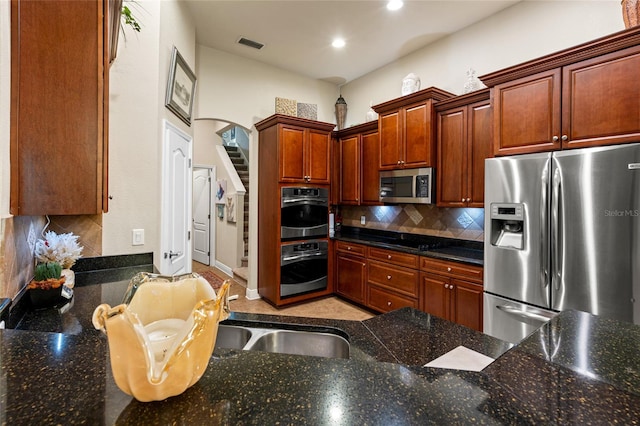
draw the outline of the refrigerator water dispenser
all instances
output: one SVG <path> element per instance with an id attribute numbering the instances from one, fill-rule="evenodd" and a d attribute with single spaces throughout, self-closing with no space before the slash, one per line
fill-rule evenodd
<path id="1" fill-rule="evenodd" d="M 522 250 L 524 247 L 524 205 L 511 203 L 491 203 L 491 207 L 490 216 L 491 220 L 490 239 L 492 246 Z"/>

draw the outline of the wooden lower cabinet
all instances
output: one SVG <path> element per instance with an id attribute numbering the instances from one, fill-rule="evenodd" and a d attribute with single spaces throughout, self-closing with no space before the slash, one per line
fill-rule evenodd
<path id="1" fill-rule="evenodd" d="M 368 247 L 367 278 L 367 306 L 379 312 L 386 312 L 407 306 L 419 308 L 419 257 L 413 254 L 373 247 Z"/>
<path id="2" fill-rule="evenodd" d="M 482 268 L 478 266 L 423 257 L 407 253 L 340 241 L 336 241 L 335 274 L 336 293 L 346 299 L 382 313 L 405 307 L 412 307 L 482 332 L 483 316 L 483 301 Z"/>
<path id="3" fill-rule="evenodd" d="M 423 289 L 421 310 L 431 314 L 468 327 L 482 332 L 483 318 L 482 314 L 483 306 L 483 287 L 480 285 L 446 277 L 422 273 L 422 289 Z"/>
<path id="4" fill-rule="evenodd" d="M 383 263 L 369 259 L 368 264 L 368 283 L 388 288 L 393 291 L 414 298 L 418 296 L 419 271 Z"/>
<path id="5" fill-rule="evenodd" d="M 368 288 L 368 301 L 367 306 L 379 312 L 387 312 L 404 307 L 412 307 L 418 309 L 419 305 L 418 299 L 402 295 L 391 290 L 373 285 L 369 283 Z"/>
<path id="6" fill-rule="evenodd" d="M 366 262 L 365 258 L 346 255 L 338 253 L 336 260 L 336 292 L 340 295 L 348 299 L 358 303 L 365 304 L 365 299 L 366 267 Z"/>
<path id="7" fill-rule="evenodd" d="M 483 331 L 483 269 L 478 266 L 423 257 L 420 261 L 421 275 L 421 302 L 420 309 L 431 314 L 479 331 Z"/>

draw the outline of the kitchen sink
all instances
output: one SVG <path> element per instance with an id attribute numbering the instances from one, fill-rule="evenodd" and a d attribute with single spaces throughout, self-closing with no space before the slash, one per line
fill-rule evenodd
<path id="1" fill-rule="evenodd" d="M 218 332 L 215 345 L 217 347 L 231 349 L 243 349 L 249 341 L 252 335 L 250 328 L 228 325 L 218 325 Z"/>
<path id="2" fill-rule="evenodd" d="M 349 358 L 349 342 L 342 336 L 328 332 L 251 327 L 221 324 L 218 329 L 215 347 L 219 348 L 248 350 L 255 351 L 336 358 Z"/>

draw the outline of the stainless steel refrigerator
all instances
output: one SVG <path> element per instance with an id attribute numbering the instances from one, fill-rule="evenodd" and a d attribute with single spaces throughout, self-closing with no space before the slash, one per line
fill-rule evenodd
<path id="1" fill-rule="evenodd" d="M 574 309 L 640 324 L 640 284 L 640 143 L 487 159 L 485 165 L 485 199 L 484 332 L 507 341 L 517 343 L 558 312 L 567 309 Z"/>

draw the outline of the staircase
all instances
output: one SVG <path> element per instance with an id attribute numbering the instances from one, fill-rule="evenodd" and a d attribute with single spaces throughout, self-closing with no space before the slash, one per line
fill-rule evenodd
<path id="1" fill-rule="evenodd" d="M 246 269 L 248 265 L 248 249 L 249 227 L 249 196 L 250 192 L 249 185 L 249 165 L 239 149 L 235 146 L 224 145 L 225 148 L 246 190 L 243 209 L 244 218 L 243 241 L 243 256 L 241 262 L 242 267 L 238 271 L 234 270 L 234 278 L 242 284 L 246 284 L 246 279 L 247 273 Z M 238 275 L 242 280 L 238 280 Z"/>

